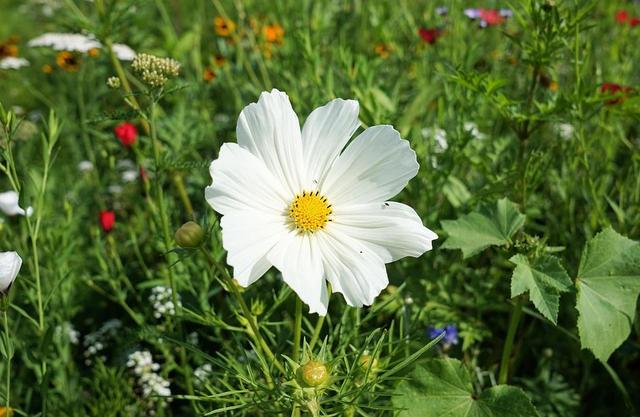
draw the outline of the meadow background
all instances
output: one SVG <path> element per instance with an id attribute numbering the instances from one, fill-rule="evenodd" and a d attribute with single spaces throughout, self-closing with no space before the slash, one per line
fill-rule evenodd
<path id="1" fill-rule="evenodd" d="M 577 330 L 576 279 L 586 243 L 610 226 L 617 234 L 592 248 L 615 259 L 622 237 L 640 239 L 640 102 L 635 94 L 639 79 L 640 4 L 633 1 L 384 1 L 70 0 L 0 0 L 0 53 L 26 59 L 30 64 L 18 69 L 0 69 L 2 165 L 15 171 L 0 174 L 0 193 L 19 186 L 21 206 L 35 209 L 31 217 L 0 214 L 0 250 L 17 250 L 25 264 L 11 291 L 0 366 L 0 404 L 9 391 L 16 416 L 270 415 L 434 416 L 443 410 L 426 396 L 445 384 L 427 376 L 414 388 L 414 367 L 439 375 L 434 364 L 462 364 L 470 370 L 469 384 L 478 392 L 504 382 L 523 389 L 541 417 L 634 416 L 640 404 L 640 332 L 636 309 L 640 262 L 637 250 L 614 262 L 627 278 L 603 292 L 621 326 L 609 335 L 611 316 L 583 310 L 584 327 L 600 333 L 602 341 L 589 341 Z M 208 168 L 223 142 L 235 141 L 235 122 L 241 109 L 272 88 L 287 92 L 301 121 L 315 108 L 337 97 L 359 100 L 361 125 L 392 124 L 417 152 L 421 170 L 397 200 L 410 204 L 440 237 L 431 253 L 387 265 L 391 285 L 369 309 L 350 309 L 339 294 L 331 297 L 330 311 L 317 333 L 318 315 L 304 315 L 302 329 L 313 356 L 331 364 L 332 383 L 321 392 L 300 386 L 298 369 L 285 360 L 289 372 L 272 383 L 260 371 L 277 374 L 252 345 L 246 318 L 220 282 L 220 269 L 225 266 L 216 214 L 203 200 L 204 188 L 211 183 Z M 295 296 L 273 272 L 241 293 L 275 353 L 289 355 Z M 157 153 L 131 98 L 143 103 L 145 86 L 128 62 L 111 59 L 109 44 L 124 43 L 137 52 L 172 58 L 181 63 L 180 74 L 168 83 L 157 106 Z M 573 279 L 571 285 L 545 293 L 558 310 L 556 324 L 524 295 L 512 298 L 512 277 L 518 253 L 534 263 L 551 255 L 560 266 L 540 271 Z M 73 52 L 64 62 L 52 48 L 28 46 L 28 41 L 46 32 L 92 33 L 104 46 L 90 53 Z M 192 219 L 207 231 L 201 251 L 179 248 L 173 232 Z M 513 229 L 485 244 L 478 223 L 451 223 L 474 211 Z M 137 127 L 135 143 L 124 143 L 114 129 L 126 121 Z M 107 78 L 125 75 L 133 92 L 107 86 Z M 494 411 L 486 416 L 532 416 L 529 411 Z M 493 13 L 470 19 L 468 8 L 495 9 Z M 423 349 L 444 327 L 449 330 L 434 348 Z"/>

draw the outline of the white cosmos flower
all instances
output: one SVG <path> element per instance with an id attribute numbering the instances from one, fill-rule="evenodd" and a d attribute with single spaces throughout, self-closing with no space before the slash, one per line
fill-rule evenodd
<path id="1" fill-rule="evenodd" d="M 431 249 L 436 234 L 423 226 L 420 217 L 407 205 L 386 201 L 401 191 L 418 170 L 416 156 L 407 142 L 389 125 L 369 127 L 343 149 L 359 125 L 358 116 L 359 107 L 357 101 L 337 99 L 311 112 L 302 130 L 285 92 L 262 93 L 258 102 L 243 108 L 237 123 L 237 143 L 225 143 L 210 168 L 213 183 L 205 191 L 206 200 L 221 216 L 223 244 L 228 253 L 227 261 L 234 269 L 234 276 L 241 285 L 248 286 L 259 278 L 273 265 L 281 272 L 284 280 L 314 312 L 325 316 L 329 297 L 325 280 L 331 283 L 333 291 L 342 293 L 350 306 L 370 305 L 374 299 L 388 284 L 385 264 L 406 256 L 417 257 Z"/>
<path id="2" fill-rule="evenodd" d="M 6 57 L 0 60 L 0 69 L 6 69 L 4 70 L 15 69 L 19 69 L 26 66 L 29 66 L 29 61 L 23 58 L 13 57 Z"/>
<path id="3" fill-rule="evenodd" d="M 46 33 L 29 41 L 27 46 L 34 47 L 52 47 L 54 50 L 67 51 L 86 52 L 94 48 L 100 48 L 101 44 L 91 35 L 87 35 L 75 33 Z"/>
<path id="4" fill-rule="evenodd" d="M 19 206 L 19 196 L 17 192 L 13 191 L 9 191 L 0 193 L 0 209 L 4 214 L 9 216 L 22 215 L 31 216 L 33 212 L 33 208 L 29 207 L 25 210 Z"/>
<path id="5" fill-rule="evenodd" d="M 46 33 L 29 41 L 28 45 L 32 47 L 50 47 L 55 50 L 64 51 L 72 51 L 85 53 L 94 48 L 102 48 L 102 44 L 91 34 L 86 35 L 75 33 Z M 118 59 L 125 61 L 130 61 L 134 59 L 136 55 L 135 51 L 127 45 L 117 43 L 113 45 L 113 50 Z"/>
<path id="6" fill-rule="evenodd" d="M 22 258 L 14 251 L 9 251 L 7 252 L 0 252 L 0 293 L 6 293 L 9 288 L 17 276 L 22 264 Z"/>

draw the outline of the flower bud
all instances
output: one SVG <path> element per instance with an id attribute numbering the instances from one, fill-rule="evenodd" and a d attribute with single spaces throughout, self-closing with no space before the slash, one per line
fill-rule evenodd
<path id="1" fill-rule="evenodd" d="M 319 361 L 309 360 L 306 364 L 301 367 L 301 376 L 304 383 L 308 386 L 313 387 L 317 387 L 327 382 L 330 376 L 329 371 L 326 365 Z"/>
<path id="2" fill-rule="evenodd" d="M 181 247 L 186 248 L 194 248 L 200 246 L 203 241 L 204 237 L 204 232 L 201 226 L 193 221 L 190 221 L 185 223 L 176 231 L 175 236 L 175 240 L 177 244 Z"/>
<path id="3" fill-rule="evenodd" d="M 4 294 L 7 293 L 10 287 L 17 276 L 22 264 L 22 258 L 14 251 L 7 252 L 0 252 L 0 294 Z"/>

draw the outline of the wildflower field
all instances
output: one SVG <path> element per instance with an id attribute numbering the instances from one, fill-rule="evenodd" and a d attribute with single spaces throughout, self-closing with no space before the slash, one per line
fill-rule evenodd
<path id="1" fill-rule="evenodd" d="M 158 416 L 637 417 L 640 410 L 640 242 L 640 65 L 640 2 L 583 0 L 373 1 L 351 0 L 0 0 L 0 416 Z"/>

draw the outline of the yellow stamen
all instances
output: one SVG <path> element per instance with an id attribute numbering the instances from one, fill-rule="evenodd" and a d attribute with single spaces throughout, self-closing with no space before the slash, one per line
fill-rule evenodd
<path id="1" fill-rule="evenodd" d="M 324 228 L 331 219 L 329 218 L 332 213 L 332 209 L 325 196 L 320 195 L 318 191 L 312 192 L 304 192 L 296 196 L 290 205 L 289 210 L 289 216 L 293 221 L 297 229 L 303 232 L 314 232 Z"/>

